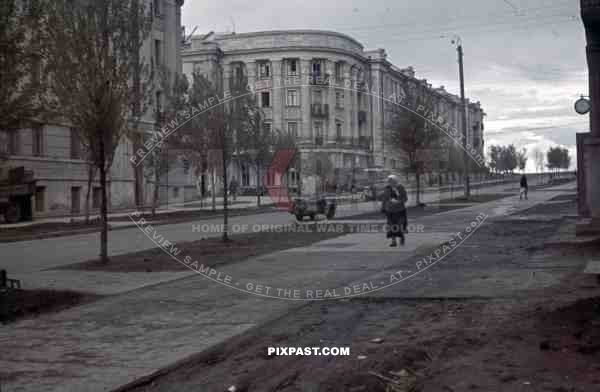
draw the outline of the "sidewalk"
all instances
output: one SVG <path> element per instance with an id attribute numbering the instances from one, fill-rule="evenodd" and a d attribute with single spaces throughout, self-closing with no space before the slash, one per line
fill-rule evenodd
<path id="1" fill-rule="evenodd" d="M 0 328 L 0 377 L 3 391 L 32 391 L 91 392 L 111 390 L 174 363 L 287 312 L 304 303 L 299 302 L 262 298 L 228 288 L 196 275 L 187 278 L 147 287 L 54 314 L 15 323 Z M 388 275 L 415 263 L 414 251 L 430 251 L 462 227 L 466 227 L 480 212 L 489 215 L 489 219 L 500 218 L 508 213 L 520 211 L 558 195 L 572 192 L 573 183 L 543 192 L 532 192 L 528 201 L 519 201 L 517 196 L 430 216 L 431 227 L 424 233 L 411 234 L 405 248 L 389 248 L 383 233 L 359 233 L 346 235 L 308 247 L 292 249 L 223 266 L 218 271 L 233 277 L 233 285 L 243 287 L 250 283 L 280 288 L 305 290 L 334 288 L 364 283 L 383 273 Z M 412 294 L 435 295 L 436 289 L 425 274 L 396 288 L 380 291 L 372 295 Z"/>
<path id="2" fill-rule="evenodd" d="M 80 215 L 74 216 L 70 215 L 68 216 L 52 217 L 36 219 L 32 221 L 9 224 L 4 223 L 0 224 L 0 228 L 5 229 L 34 226 L 52 223 L 64 223 L 81 222 L 85 221 L 85 215 Z M 193 201 L 182 204 L 171 204 L 157 208 L 156 213 L 157 216 L 179 212 L 212 211 L 212 199 L 204 199 L 204 207 L 194 206 L 200 204 L 200 201 Z M 257 206 L 257 199 L 253 196 L 240 196 L 234 201 L 230 198 L 228 207 L 232 210 L 252 208 Z M 135 207 L 130 209 L 124 209 L 117 212 L 112 212 L 108 214 L 110 225 L 120 222 L 114 222 L 110 219 L 119 218 L 123 218 L 136 211 Z M 261 206 L 266 207 L 274 204 L 268 196 L 261 198 Z M 223 201 L 223 197 L 218 197 L 216 206 L 217 206 L 216 212 L 222 211 Z M 90 214 L 90 219 L 99 219 L 100 217 L 98 213 Z M 151 210 L 149 207 L 145 207 L 143 212 L 149 214 Z"/>
<path id="3" fill-rule="evenodd" d="M 212 198 L 207 198 L 202 201 L 196 200 L 183 203 L 177 203 L 160 206 L 156 211 L 157 216 L 181 212 L 212 211 Z M 64 224 L 85 221 L 85 215 L 68 215 L 64 216 L 41 218 L 26 222 L 21 222 L 12 224 L 0 223 L 0 229 L 6 229 L 27 227 L 57 223 Z M 230 210 L 237 210 L 257 207 L 257 196 L 238 196 L 235 201 L 230 196 L 228 200 Z M 464 188 L 464 184 L 453 184 L 440 187 L 434 186 L 424 186 L 422 190 L 425 193 L 438 193 L 459 194 Z M 509 185 L 518 182 L 512 179 L 506 180 L 501 179 L 470 183 L 475 192 L 480 192 L 486 188 L 504 184 Z M 111 220 L 117 218 L 125 218 L 137 209 L 129 208 L 108 213 L 110 225 L 114 227 L 121 227 L 126 226 L 129 224 Z M 261 207 L 273 206 L 274 204 L 269 195 L 267 194 L 261 197 Z M 342 193 L 337 196 L 338 201 L 348 202 L 353 199 L 353 195 L 349 193 Z M 216 212 L 222 211 L 223 201 L 223 197 L 216 197 Z M 410 196 L 415 192 L 415 187 L 408 187 L 406 189 Z M 89 219 L 99 219 L 99 213 L 91 213 Z M 359 189 L 354 198 L 360 198 L 362 194 L 362 189 Z M 144 213 L 149 213 L 151 209 L 148 206 L 143 208 Z"/>

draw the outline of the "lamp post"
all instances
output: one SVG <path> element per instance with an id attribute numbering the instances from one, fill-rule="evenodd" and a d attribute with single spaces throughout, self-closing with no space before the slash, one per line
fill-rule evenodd
<path id="1" fill-rule="evenodd" d="M 463 159 L 465 178 L 465 198 L 470 199 L 469 157 L 467 151 L 467 140 L 468 136 L 467 131 L 467 123 L 466 104 L 464 88 L 463 50 L 462 41 L 458 35 L 455 35 L 452 41 L 452 44 L 456 44 L 458 56 L 460 86 L 461 102 L 461 124 L 463 139 Z"/>

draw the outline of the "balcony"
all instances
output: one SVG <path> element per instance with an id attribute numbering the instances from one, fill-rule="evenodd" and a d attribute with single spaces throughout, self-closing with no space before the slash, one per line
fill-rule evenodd
<path id="1" fill-rule="evenodd" d="M 329 116 L 329 105 L 327 104 L 311 104 L 311 115 L 314 117 L 318 117 L 325 118 Z"/>

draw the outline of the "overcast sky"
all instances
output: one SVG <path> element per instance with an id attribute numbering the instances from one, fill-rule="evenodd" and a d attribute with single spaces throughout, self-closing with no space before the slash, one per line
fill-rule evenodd
<path id="1" fill-rule="evenodd" d="M 518 148 L 526 147 L 531 158 L 536 147 L 545 152 L 550 146 L 560 145 L 571 149 L 575 165 L 575 133 L 589 131 L 588 116 L 575 114 L 572 103 L 582 94 L 588 94 L 584 31 L 579 14 L 579 0 L 329 0 L 228 0 L 212 1 L 186 0 L 183 10 L 183 22 L 188 32 L 197 25 L 197 33 L 212 31 L 225 32 L 234 30 L 238 33 L 274 29 L 319 29 L 336 31 L 347 34 L 361 42 L 366 49 L 385 48 L 389 60 L 399 67 L 414 66 L 419 78 L 425 78 L 435 85 L 444 85 L 450 92 L 459 93 L 456 48 L 450 43 L 455 33 L 461 37 L 465 55 L 466 95 L 474 101 L 480 100 L 487 115 L 485 126 L 486 145 L 514 143 Z M 534 163 L 530 157 L 527 168 L 533 171 Z"/>

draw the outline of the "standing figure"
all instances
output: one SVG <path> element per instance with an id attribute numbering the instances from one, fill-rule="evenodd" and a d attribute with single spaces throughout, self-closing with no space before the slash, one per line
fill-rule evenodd
<path id="1" fill-rule="evenodd" d="M 394 247 L 397 246 L 397 237 L 400 238 L 401 245 L 405 244 L 404 230 L 406 223 L 406 205 L 404 204 L 408 201 L 406 190 L 400 183 L 399 178 L 395 175 L 390 175 L 387 179 L 387 184 L 384 190 L 382 202 L 382 211 L 386 214 L 388 230 L 387 233 L 387 237 L 392 239 L 390 246 Z"/>
<path id="2" fill-rule="evenodd" d="M 525 200 L 528 200 L 528 185 L 526 176 L 523 174 L 520 181 L 520 200 L 522 200 L 524 195 Z"/>
<path id="3" fill-rule="evenodd" d="M 237 196 L 238 188 L 238 184 L 236 179 L 235 177 L 231 180 L 230 185 L 230 193 L 232 196 L 234 201 L 236 200 Z"/>

